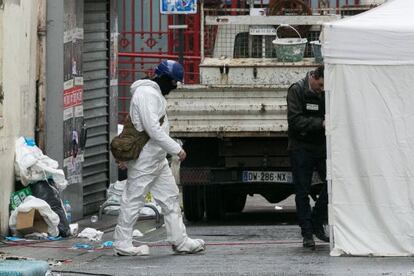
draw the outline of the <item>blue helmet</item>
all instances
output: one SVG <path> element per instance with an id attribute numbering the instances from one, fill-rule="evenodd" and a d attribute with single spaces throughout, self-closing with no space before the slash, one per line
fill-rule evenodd
<path id="1" fill-rule="evenodd" d="M 183 82 L 184 72 L 183 66 L 179 63 L 175 61 L 171 60 L 163 60 L 155 69 L 155 74 L 159 76 L 164 75 L 166 75 L 172 79 L 178 81 Z"/>

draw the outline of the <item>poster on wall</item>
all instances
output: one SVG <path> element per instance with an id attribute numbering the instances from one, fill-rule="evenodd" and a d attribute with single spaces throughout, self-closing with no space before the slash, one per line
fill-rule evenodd
<path id="1" fill-rule="evenodd" d="M 64 24 L 65 28 L 64 35 L 64 91 L 63 95 L 64 99 L 63 126 L 63 146 L 64 156 L 63 165 L 67 179 L 69 184 L 82 183 L 82 164 L 84 160 L 84 151 L 82 146 L 84 143 L 82 140 L 84 128 L 83 99 L 83 79 L 82 56 L 82 48 L 84 35 L 82 18 L 78 10 L 81 7 L 76 3 L 79 1 L 65 1 L 65 17 Z"/>
<path id="2" fill-rule="evenodd" d="M 83 110 L 83 87 L 79 86 L 76 86 L 64 91 L 64 121 L 63 125 L 64 133 L 64 167 L 66 171 L 66 176 L 69 184 L 80 183 L 82 180 L 82 163 L 84 160 L 84 152 L 82 146 L 82 136 L 84 123 Z"/>
<path id="3" fill-rule="evenodd" d="M 111 42 L 110 53 L 110 86 L 117 86 L 118 84 L 118 34 L 116 31 L 115 33 L 111 33 L 111 37 L 110 44 Z"/>
<path id="4" fill-rule="evenodd" d="M 160 3 L 160 12 L 163 14 L 193 14 L 197 13 L 197 0 L 161 0 Z"/>

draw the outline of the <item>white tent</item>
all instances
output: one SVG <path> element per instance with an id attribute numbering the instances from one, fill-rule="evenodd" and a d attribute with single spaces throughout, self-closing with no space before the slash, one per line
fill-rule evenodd
<path id="1" fill-rule="evenodd" d="M 327 165 L 330 201 L 329 210 L 329 219 L 331 227 L 331 256 L 345 255 L 407 256 L 414 255 L 414 12 L 414 0 L 389 0 L 384 4 L 365 13 L 324 25 L 323 51 L 325 63 L 325 87 L 327 98 L 327 124 L 328 158 Z"/>

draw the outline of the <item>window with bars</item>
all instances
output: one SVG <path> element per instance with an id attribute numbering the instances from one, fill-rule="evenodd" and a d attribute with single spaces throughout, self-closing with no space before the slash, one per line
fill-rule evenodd
<path id="1" fill-rule="evenodd" d="M 236 35 L 235 39 L 233 55 L 234 58 L 276 58 L 276 53 L 272 43 L 272 40 L 275 38 L 272 36 L 259 36 L 255 35 L 253 36 L 249 35 L 249 32 L 244 32 Z"/>

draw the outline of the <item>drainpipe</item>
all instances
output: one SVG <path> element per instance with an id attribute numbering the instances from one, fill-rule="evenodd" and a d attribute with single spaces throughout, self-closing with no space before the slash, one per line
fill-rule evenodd
<path id="1" fill-rule="evenodd" d="M 203 0 L 201 1 L 200 10 L 200 42 L 201 40 L 200 49 L 201 50 L 200 52 L 201 60 L 199 61 L 203 62 L 205 53 L 205 48 L 204 50 L 205 44 L 204 40 L 205 38 L 204 30 L 205 32 L 204 22 L 205 24 L 204 15 L 204 2 Z"/>
<path id="2" fill-rule="evenodd" d="M 46 40 L 46 0 L 37 0 L 38 5 L 37 8 L 38 12 L 37 23 L 37 33 L 38 37 L 37 50 L 36 91 L 36 116 L 35 137 L 36 143 L 38 147 L 44 151 L 45 149 L 45 119 L 46 97 Z"/>

